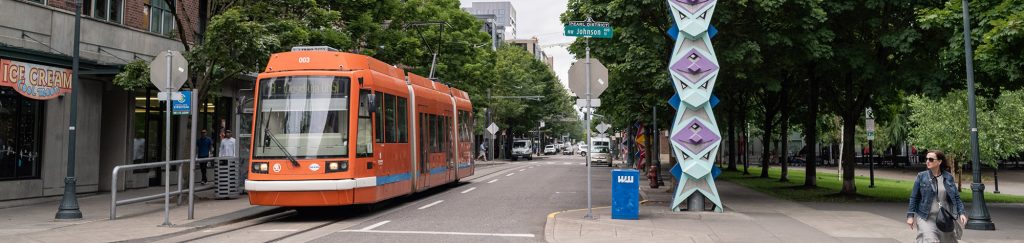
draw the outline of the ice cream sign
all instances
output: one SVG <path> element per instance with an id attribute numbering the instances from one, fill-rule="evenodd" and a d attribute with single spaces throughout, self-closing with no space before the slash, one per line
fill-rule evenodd
<path id="1" fill-rule="evenodd" d="M 11 87 L 24 96 L 32 99 L 41 100 L 47 100 L 55 98 L 64 94 L 72 92 L 72 71 L 68 69 L 2 59 L 0 59 L 0 86 Z"/>

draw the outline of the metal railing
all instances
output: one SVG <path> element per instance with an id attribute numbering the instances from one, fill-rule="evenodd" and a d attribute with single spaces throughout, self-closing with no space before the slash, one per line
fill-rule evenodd
<path id="1" fill-rule="evenodd" d="M 123 165 L 115 166 L 112 172 L 111 191 L 110 220 L 116 219 L 116 212 L 117 206 L 143 202 L 167 196 L 177 195 L 178 205 L 182 205 L 182 199 L 181 194 L 188 194 L 189 198 L 189 208 L 190 216 L 194 208 L 193 199 L 195 191 L 201 191 L 213 189 L 216 185 L 210 185 L 198 188 L 195 188 L 195 180 L 193 171 L 196 169 L 193 163 L 188 159 L 167 161 L 138 164 Z M 165 167 L 166 166 L 177 166 L 178 171 L 177 176 L 177 190 L 163 193 L 120 200 L 117 200 L 118 188 L 118 181 L 120 173 L 127 170 L 137 169 Z M 207 158 L 195 159 L 195 163 L 224 160 L 231 161 L 235 161 L 239 159 L 238 157 L 215 157 L 213 158 Z M 188 181 L 188 188 L 183 188 L 183 176 L 184 172 L 181 170 L 182 166 L 188 164 L 192 164 L 190 167 L 190 177 Z"/>

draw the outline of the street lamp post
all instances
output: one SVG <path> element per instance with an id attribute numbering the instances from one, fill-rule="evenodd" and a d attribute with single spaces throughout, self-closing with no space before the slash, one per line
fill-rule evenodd
<path id="1" fill-rule="evenodd" d="M 963 33 L 964 37 L 965 59 L 966 64 L 968 96 L 970 136 L 973 182 L 971 186 L 972 190 L 972 206 L 969 216 L 970 220 L 966 224 L 966 229 L 983 230 L 995 230 L 994 224 L 991 220 L 991 218 L 984 200 L 984 184 L 981 183 L 980 164 L 978 133 L 976 115 L 974 76 L 970 24 L 969 7 L 968 0 L 962 0 L 962 13 L 964 29 Z"/>
<path id="2" fill-rule="evenodd" d="M 75 156 L 77 113 L 77 93 L 81 91 L 75 86 L 79 86 L 80 33 L 81 17 L 81 1 L 75 1 L 75 10 L 74 35 L 72 69 L 72 81 L 73 91 L 70 96 L 70 112 L 68 132 L 68 140 L 67 165 L 64 191 L 63 198 L 59 207 L 59 211 L 55 214 L 55 219 L 81 219 L 82 215 L 76 198 Z"/>

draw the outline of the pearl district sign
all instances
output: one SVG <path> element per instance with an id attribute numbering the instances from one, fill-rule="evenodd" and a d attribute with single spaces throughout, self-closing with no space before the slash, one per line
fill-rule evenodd
<path id="1" fill-rule="evenodd" d="M 679 29 L 669 68 L 673 85 L 681 101 L 673 123 L 670 137 L 673 153 L 679 161 L 672 170 L 677 176 L 678 182 L 671 207 L 673 211 L 680 211 L 690 196 L 700 193 L 714 204 L 716 212 L 723 212 L 723 207 L 711 172 L 722 138 L 712 112 L 711 95 L 719 70 L 718 60 L 711 44 L 708 30 L 713 13 L 717 4 L 717 0 L 667 0 L 671 9 L 672 16 Z M 702 208 L 690 211 L 703 211 Z"/>

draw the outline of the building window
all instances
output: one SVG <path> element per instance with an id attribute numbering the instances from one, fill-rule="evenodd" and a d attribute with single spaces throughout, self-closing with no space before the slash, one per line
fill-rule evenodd
<path id="1" fill-rule="evenodd" d="M 150 4 L 146 5 L 149 10 L 149 31 L 164 35 L 170 35 L 175 27 L 175 23 L 174 18 L 171 12 L 171 6 L 175 5 L 173 0 L 149 0 Z M 169 1 L 170 5 L 167 5 Z"/>
<path id="2" fill-rule="evenodd" d="M 39 178 L 41 165 L 41 147 L 43 135 L 41 128 L 43 123 L 42 116 L 43 102 L 26 98 L 22 96 L 13 89 L 8 87 L 1 87 L 0 92 L 0 180 L 15 180 Z"/>
<path id="3" fill-rule="evenodd" d="M 117 23 L 122 23 L 123 4 L 123 0 L 83 0 L 83 15 L 110 22 Z"/>

